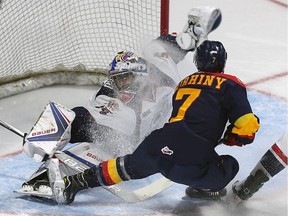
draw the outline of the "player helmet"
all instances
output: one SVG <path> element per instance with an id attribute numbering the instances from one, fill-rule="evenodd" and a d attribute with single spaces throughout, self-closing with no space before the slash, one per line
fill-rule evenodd
<path id="1" fill-rule="evenodd" d="M 135 76 L 143 76 L 147 75 L 147 66 L 145 60 L 139 57 L 135 54 L 133 52 L 125 51 L 120 51 L 122 52 L 118 52 L 109 66 L 108 73 L 109 71 L 109 78 L 111 78 L 115 83 L 118 90 L 125 90 L 130 88 L 133 83 L 135 79 Z"/>
<path id="2" fill-rule="evenodd" d="M 227 58 L 227 53 L 222 43 L 218 41 L 212 41 L 206 40 L 200 44 L 197 48 L 194 54 L 194 63 L 197 68 L 199 71 L 210 72 L 216 72 L 223 73 Z"/>

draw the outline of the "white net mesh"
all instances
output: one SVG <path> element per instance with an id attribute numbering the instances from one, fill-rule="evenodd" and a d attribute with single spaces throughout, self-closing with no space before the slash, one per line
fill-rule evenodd
<path id="1" fill-rule="evenodd" d="M 139 53 L 144 43 L 160 35 L 160 0 L 83 0 L 0 0 L 0 85 L 39 74 L 48 72 L 63 71 L 67 72 L 76 71 L 86 71 L 92 73 L 102 69 L 106 69 L 116 52 L 126 49 Z"/>

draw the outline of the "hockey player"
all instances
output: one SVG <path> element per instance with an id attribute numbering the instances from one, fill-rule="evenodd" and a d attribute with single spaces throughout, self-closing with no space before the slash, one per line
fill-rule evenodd
<path id="1" fill-rule="evenodd" d="M 188 21 L 185 25 L 183 31 L 179 34 L 170 34 L 161 36 L 147 45 L 143 52 L 144 58 L 137 57 L 134 53 L 122 51 L 118 53 L 110 64 L 109 73 L 109 79 L 103 84 L 101 88 L 90 100 L 87 109 L 83 107 L 77 107 L 72 110 L 76 113 L 76 117 L 73 122 L 70 142 L 91 142 L 100 137 L 107 142 L 105 138 L 113 133 L 113 136 L 124 137 L 132 142 L 137 144 L 154 129 L 161 127 L 168 119 L 171 109 L 166 103 L 171 101 L 165 95 L 172 95 L 176 84 L 180 81 L 180 76 L 177 70 L 177 65 L 185 56 L 189 51 L 194 51 L 198 44 L 207 38 L 208 34 L 220 25 L 222 17 L 220 10 L 212 7 L 198 7 L 192 9 L 188 14 Z M 118 108 L 121 103 L 132 109 L 126 109 L 126 113 Z M 148 109 L 145 109 L 144 101 L 154 102 L 154 105 L 148 104 Z M 161 95 L 154 90 L 165 85 L 168 89 L 161 88 Z M 125 80 L 125 84 L 119 84 Z M 135 115 L 135 119 L 130 117 Z M 148 118 L 143 116 L 149 115 Z"/>
<path id="2" fill-rule="evenodd" d="M 176 68 L 176 63 L 168 54 L 166 61 L 165 68 L 160 69 L 143 58 L 139 57 L 134 53 L 129 51 L 121 51 L 115 56 L 110 65 L 108 80 L 104 82 L 101 88 L 89 101 L 87 107 L 76 107 L 72 109 L 76 115 L 71 128 L 71 136 L 70 143 L 88 142 L 92 143 L 97 142 L 106 152 L 113 151 L 114 155 L 125 154 L 129 148 L 131 153 L 144 138 L 153 130 L 162 127 L 164 123 L 168 120 L 172 107 L 170 98 L 172 97 L 174 89 L 177 83 L 180 78 Z M 120 143 L 125 141 L 125 145 L 115 145 L 115 140 Z M 158 38 L 165 43 L 166 38 Z M 176 37 L 174 35 L 174 42 Z"/>
<path id="3" fill-rule="evenodd" d="M 259 120 L 253 113 L 248 100 L 244 84 L 238 78 L 223 73 L 227 56 L 226 50 L 221 42 L 205 40 L 196 50 L 194 56 L 194 63 L 199 71 L 188 76 L 179 83 L 173 96 L 173 109 L 169 121 L 160 129 L 154 131 L 148 136 L 143 141 L 133 153 L 107 160 L 95 166 L 77 174 L 63 177 L 62 189 L 60 183 L 53 187 L 55 198 L 59 202 L 71 203 L 79 191 L 89 188 L 112 185 L 128 180 L 145 178 L 156 173 L 160 173 L 172 181 L 190 186 L 186 190 L 186 196 L 217 199 L 226 194 L 225 186 L 234 178 L 238 171 L 239 167 L 237 160 L 229 155 L 218 155 L 214 149 L 218 144 L 228 120 L 230 124 L 224 134 L 223 143 L 229 146 L 241 146 L 252 143 L 259 128 Z"/>
<path id="4" fill-rule="evenodd" d="M 164 123 L 168 120 L 171 109 L 171 101 L 169 99 L 172 95 L 177 83 L 181 80 L 177 69 L 177 65 L 185 56 L 189 51 L 194 51 L 198 44 L 205 40 L 210 32 L 214 30 L 220 25 L 222 17 L 220 10 L 212 7 L 197 7 L 190 10 L 188 14 L 188 20 L 180 34 L 170 34 L 161 36 L 150 43 L 146 46 L 143 52 L 145 58 L 140 58 L 132 52 L 126 51 L 122 51 L 117 54 L 109 66 L 109 76 L 107 81 L 105 81 L 99 91 L 90 99 L 87 107 L 76 107 L 72 109 L 75 112 L 76 116 L 72 124 L 71 136 L 70 143 L 87 142 L 102 142 L 101 147 L 106 148 L 106 151 L 112 150 L 108 147 L 113 145 L 113 150 L 116 154 L 127 153 L 127 148 L 131 151 L 153 130 L 162 127 Z M 118 142 L 125 140 L 126 145 L 119 145 L 115 146 L 115 139 Z M 125 82 L 123 85 L 119 82 Z"/>
<path id="5" fill-rule="evenodd" d="M 180 80 L 177 70 L 176 64 L 183 59 L 188 52 L 195 50 L 196 46 L 206 39 L 208 34 L 219 26 L 221 21 L 221 13 L 219 9 L 207 7 L 201 7 L 199 8 L 193 8 L 188 15 L 188 21 L 185 25 L 183 32 L 178 35 L 170 35 L 162 36 L 154 40 L 144 51 L 144 58 L 140 58 L 133 53 L 122 51 L 117 54 L 110 65 L 108 79 L 102 86 L 98 92 L 91 98 L 87 107 L 76 107 L 72 109 L 76 115 L 72 123 L 70 143 L 80 143 L 75 149 L 74 154 L 79 157 L 84 157 L 88 160 L 85 154 L 88 147 L 86 143 L 95 143 L 107 152 L 114 157 L 133 152 L 140 142 L 153 130 L 161 127 L 168 121 L 172 106 L 171 99 L 176 85 Z M 38 190 L 39 184 L 43 184 L 43 178 L 49 187 L 50 183 L 46 171 L 49 167 L 51 157 L 55 158 L 54 151 L 62 149 L 64 144 L 56 144 L 52 151 L 47 152 L 42 144 L 37 145 L 30 143 L 28 134 L 25 140 L 24 150 L 28 155 L 37 159 L 37 161 L 44 161 L 44 169 L 40 168 L 24 185 L 25 189 L 24 192 Z M 63 175 L 68 175 L 66 169 Z M 40 156 L 37 154 L 41 152 Z"/>
<path id="6" fill-rule="evenodd" d="M 68 121 L 72 122 L 70 129 L 68 127 L 63 130 L 65 134 L 59 139 L 67 141 L 59 141 L 51 151 L 51 144 L 44 144 L 41 137 L 39 143 L 36 134 L 43 134 L 33 131 L 25 138 L 24 151 L 38 162 L 44 162 L 40 167 L 22 186 L 17 192 L 26 194 L 28 193 L 41 196 L 38 192 L 45 191 L 43 195 L 47 198 L 47 193 L 50 194 L 50 181 L 49 176 L 53 171 L 48 171 L 51 164 L 50 157 L 58 150 L 57 155 L 63 161 L 68 158 L 67 151 L 59 154 L 59 150 L 62 150 L 67 143 L 77 143 L 78 145 L 69 149 L 69 154 L 77 155 L 76 157 L 96 164 L 112 156 L 114 157 L 131 152 L 138 146 L 139 142 L 153 130 L 161 127 L 168 119 L 172 109 L 171 100 L 176 83 L 173 79 L 149 63 L 132 52 L 120 51 L 113 59 L 110 65 L 108 80 L 105 81 L 99 90 L 91 98 L 86 107 L 76 107 L 72 109 L 75 118 Z M 46 116 L 43 123 L 41 116 L 36 125 L 42 132 L 46 125 L 54 125 L 54 119 Z M 65 175 L 75 171 L 70 171 L 64 166 L 62 170 Z M 55 131 L 55 126 L 51 129 L 47 129 L 44 131 Z M 52 109 L 57 110 L 57 105 Z M 62 111 L 56 115 L 61 115 Z M 65 113 L 67 119 L 69 115 Z M 175 74 L 178 71 L 173 70 Z"/>
<path id="7" fill-rule="evenodd" d="M 110 65 L 108 80 L 105 81 L 99 91 L 90 99 L 87 107 L 76 107 L 72 109 L 75 112 L 76 116 L 72 124 L 71 136 L 70 143 L 83 142 L 103 142 L 105 146 L 109 145 L 107 142 L 111 141 L 114 148 L 113 142 L 117 139 L 118 143 L 122 139 L 128 141 L 135 145 L 151 132 L 151 128 L 155 129 L 161 127 L 168 118 L 167 113 L 171 113 L 171 102 L 166 98 L 170 98 L 176 85 L 176 81 L 142 58 L 132 52 L 126 51 L 121 51 L 115 56 Z"/>

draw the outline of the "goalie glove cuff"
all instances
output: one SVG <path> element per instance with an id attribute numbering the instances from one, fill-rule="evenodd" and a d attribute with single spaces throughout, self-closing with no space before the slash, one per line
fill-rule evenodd
<path id="1" fill-rule="evenodd" d="M 194 40 L 199 40 L 199 38 L 204 36 L 205 31 L 201 24 L 194 24 L 190 22 L 188 22 L 184 27 L 183 32 L 187 32 Z"/>
<path id="2" fill-rule="evenodd" d="M 193 51 L 196 47 L 196 41 L 195 39 L 191 37 L 189 33 L 188 33 L 183 32 L 178 35 L 177 34 L 176 40 L 177 44 L 184 50 L 189 50 Z"/>
<path id="3" fill-rule="evenodd" d="M 184 27 L 183 32 L 178 35 L 177 34 L 176 40 L 178 44 L 182 49 L 192 51 L 201 43 L 206 39 L 208 38 L 204 36 L 204 32 L 205 32 L 203 28 L 200 24 L 194 24 L 189 22 L 188 21 Z"/>

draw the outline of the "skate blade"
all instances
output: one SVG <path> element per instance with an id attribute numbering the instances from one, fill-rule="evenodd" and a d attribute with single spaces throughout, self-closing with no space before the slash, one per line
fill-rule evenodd
<path id="1" fill-rule="evenodd" d="M 34 196 L 42 198 L 53 199 L 54 199 L 54 196 L 51 189 L 49 190 L 39 190 L 41 191 L 30 189 L 32 188 L 20 188 L 20 189 L 13 191 L 16 193 L 23 195 Z"/>
<path id="2" fill-rule="evenodd" d="M 226 199 L 227 200 L 225 200 L 227 204 L 229 209 L 231 210 L 235 210 L 242 207 L 244 204 L 245 206 L 246 201 L 241 199 L 242 198 L 240 198 L 235 194 L 231 191 L 231 192 L 227 194 Z"/>
<path id="3" fill-rule="evenodd" d="M 184 201 L 188 201 L 196 203 L 211 202 L 223 201 L 222 200 L 222 198 L 217 199 L 213 199 L 204 197 L 190 197 L 186 195 L 181 198 Z"/>

